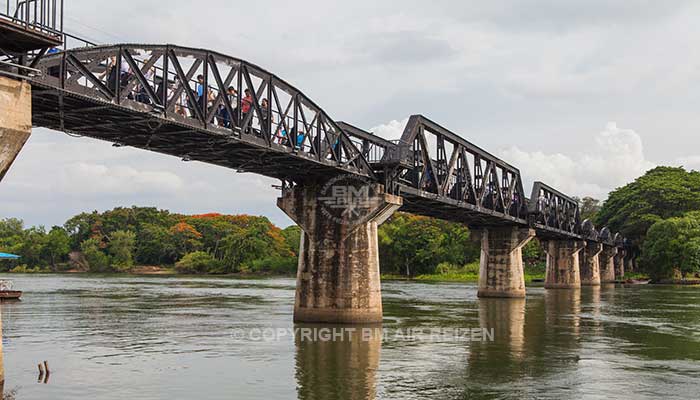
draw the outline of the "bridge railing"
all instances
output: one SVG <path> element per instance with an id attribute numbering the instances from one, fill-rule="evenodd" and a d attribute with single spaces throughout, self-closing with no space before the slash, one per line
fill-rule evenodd
<path id="1" fill-rule="evenodd" d="M 524 193 L 519 170 L 443 127 L 420 115 L 413 115 L 409 119 L 397 151 L 387 160 L 401 167 L 397 179 L 397 183 L 418 192 L 431 194 L 479 210 L 498 215 L 524 220 L 527 215 Z"/>
<path id="2" fill-rule="evenodd" d="M 537 181 L 533 185 L 531 196 L 529 202 L 529 216 L 532 223 L 556 230 L 559 230 L 573 234 L 581 234 L 581 225 L 578 201 L 541 182 Z"/>
<path id="3" fill-rule="evenodd" d="M 5 0 L 5 5 L 4 10 L 0 10 L 0 18 L 9 20 L 27 29 L 31 29 L 46 35 L 53 36 L 61 38 L 63 30 L 63 0 Z"/>
<path id="4" fill-rule="evenodd" d="M 392 160 L 400 159 L 400 152 L 404 147 L 400 146 L 401 140 L 389 140 L 382 138 L 362 129 L 345 122 L 340 121 L 336 123 L 348 134 L 352 141 L 370 163 L 374 164 L 376 169 L 382 169 L 384 166 L 391 165 Z"/>
<path id="5" fill-rule="evenodd" d="M 50 86 L 56 86 L 103 101 L 129 107 L 138 111 L 153 113 L 182 124 L 240 138 L 258 145 L 283 149 L 299 156 L 342 168 L 363 175 L 373 175 L 372 169 L 362 153 L 349 136 L 319 107 L 300 91 L 274 75 L 255 65 L 242 60 L 205 50 L 171 46 L 143 45 L 120 45 L 73 49 L 45 57 L 39 64 L 46 76 L 43 81 Z"/>

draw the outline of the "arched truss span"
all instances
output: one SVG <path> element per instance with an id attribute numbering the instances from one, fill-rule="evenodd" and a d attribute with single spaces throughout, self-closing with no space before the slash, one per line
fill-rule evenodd
<path id="1" fill-rule="evenodd" d="M 169 45 L 122 44 L 74 49 L 44 57 L 37 66 L 44 74 L 33 79 L 34 124 L 72 133 L 179 156 L 187 160 L 196 160 L 283 179 L 295 180 L 329 176 L 342 172 L 372 177 L 372 168 L 347 134 L 327 114 L 302 92 L 275 75 L 249 62 L 212 51 Z"/>

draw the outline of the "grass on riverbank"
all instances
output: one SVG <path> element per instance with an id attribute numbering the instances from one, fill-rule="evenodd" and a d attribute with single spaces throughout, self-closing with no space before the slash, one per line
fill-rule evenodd
<path id="1" fill-rule="evenodd" d="M 404 275 L 390 274 L 381 274 L 381 280 L 408 280 L 430 282 L 474 282 L 478 281 L 479 273 L 479 262 L 476 261 L 459 268 L 450 267 L 444 268 L 438 268 L 439 273 L 431 274 L 422 274 L 408 278 Z M 525 267 L 524 275 L 527 283 L 531 282 L 535 279 L 544 279 L 545 275 L 545 267 L 544 262 Z"/>
<path id="2" fill-rule="evenodd" d="M 106 272 L 104 273 L 139 275 L 173 275 L 178 273 L 173 267 L 161 266 L 135 266 L 127 272 Z M 53 270 L 48 267 L 28 267 L 23 264 L 6 271 L 10 273 L 25 274 L 36 274 L 59 273 L 97 273 L 99 272 L 94 272 L 71 269 L 65 269 L 58 271 Z"/>

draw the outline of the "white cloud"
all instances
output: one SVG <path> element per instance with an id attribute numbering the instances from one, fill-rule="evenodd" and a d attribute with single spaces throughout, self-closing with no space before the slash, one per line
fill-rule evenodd
<path id="1" fill-rule="evenodd" d="M 569 195 L 590 196 L 604 200 L 610 191 L 631 181 L 656 165 L 645 158 L 642 141 L 639 135 L 634 130 L 618 128 L 614 122 L 609 122 L 604 129 L 594 137 L 594 145 L 592 149 L 584 151 L 578 154 L 566 155 L 560 153 L 526 152 L 515 146 L 498 152 L 499 156 L 520 169 L 526 191 L 533 181 L 541 181 Z"/>
<path id="2" fill-rule="evenodd" d="M 527 196 L 534 181 L 541 181 L 567 194 L 578 196 L 592 196 L 599 199 L 605 199 L 610 191 L 631 181 L 657 165 L 645 157 L 642 139 L 634 130 L 619 128 L 615 122 L 609 122 L 602 131 L 592 137 L 593 147 L 577 154 L 548 153 L 541 151 L 529 152 L 514 146 L 496 152 L 498 156 L 520 170 Z M 377 135 L 389 139 L 399 139 L 409 118 L 398 120 L 392 120 L 369 129 Z M 672 165 L 700 165 L 700 156 L 692 156 L 681 159 Z"/>
<path id="3" fill-rule="evenodd" d="M 368 130 L 376 135 L 388 140 L 395 140 L 400 139 L 409 118 L 407 117 L 401 120 L 392 120 L 384 124 L 376 125 Z"/>
<path id="4" fill-rule="evenodd" d="M 677 158 L 675 164 L 684 167 L 688 169 L 700 170 L 700 155 L 690 155 Z"/>
<path id="5" fill-rule="evenodd" d="M 63 173 L 65 190 L 100 194 L 104 193 L 137 195 L 147 193 L 173 194 L 184 188 L 184 181 L 177 175 L 168 171 L 159 171 L 139 170 L 130 166 L 120 165 L 106 166 L 108 165 L 79 162 L 66 165 Z"/>

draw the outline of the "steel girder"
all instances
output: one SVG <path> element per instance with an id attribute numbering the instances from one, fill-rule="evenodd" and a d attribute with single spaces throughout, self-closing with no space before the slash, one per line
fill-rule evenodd
<path id="1" fill-rule="evenodd" d="M 347 134 L 319 107 L 299 90 L 273 74 L 249 62 L 212 51 L 169 45 L 125 44 L 79 48 L 43 57 L 36 67 L 44 73 L 29 80 L 36 87 L 34 124 L 73 133 L 180 156 L 184 158 L 217 164 L 279 178 L 298 181 L 342 173 L 348 173 L 373 178 L 373 170 Z M 247 90 L 251 99 L 243 97 Z M 230 86 L 236 94 L 229 93 Z"/>
<path id="2" fill-rule="evenodd" d="M 597 232 L 590 222 L 581 225 L 577 201 L 540 182 L 535 182 L 530 201 L 525 197 L 519 170 L 422 115 L 411 116 L 400 140 L 388 141 L 344 122 L 336 122 L 302 92 L 273 74 L 249 62 L 213 51 L 170 45 L 123 44 L 78 48 L 43 57 L 36 65 L 44 74 L 29 78 L 33 88 L 33 121 L 35 125 L 159 152 L 277 178 L 293 184 L 348 173 L 384 183 L 386 191 L 405 197 L 403 210 L 475 226 L 512 225 L 533 226 L 541 237 L 588 239 L 622 247 L 624 241 L 618 233 L 613 238 L 606 227 Z M 249 111 L 243 114 L 245 100 L 243 93 L 250 91 Z M 229 86 L 237 95 L 229 95 Z"/>

